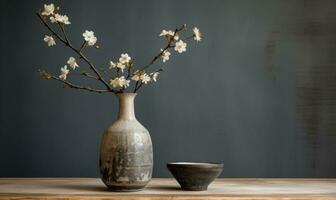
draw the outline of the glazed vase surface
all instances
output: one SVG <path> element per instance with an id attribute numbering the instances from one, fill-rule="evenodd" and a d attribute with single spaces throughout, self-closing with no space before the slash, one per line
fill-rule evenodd
<path id="1" fill-rule="evenodd" d="M 148 131 L 136 118 L 134 112 L 134 101 L 136 94 L 134 93 L 122 93 L 117 94 L 119 101 L 119 110 L 117 120 L 104 132 L 101 143 L 100 156 L 100 171 L 102 180 L 109 189 L 113 191 L 135 191 L 143 189 L 151 179 L 153 166 L 153 154 L 151 138 Z"/>

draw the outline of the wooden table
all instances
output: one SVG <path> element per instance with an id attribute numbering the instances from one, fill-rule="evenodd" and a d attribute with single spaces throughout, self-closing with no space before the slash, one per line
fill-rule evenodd
<path id="1" fill-rule="evenodd" d="M 30 199 L 51 200 L 91 200 L 95 199 L 102 200 L 162 200 L 166 199 L 173 200 L 205 199 L 210 200 L 216 199 L 233 200 L 245 200 L 249 199 L 258 200 L 272 200 L 277 199 L 288 200 L 292 199 L 299 200 L 315 199 L 324 200 L 329 200 L 336 199 L 336 179 L 218 179 L 210 185 L 208 191 L 194 192 L 184 191 L 180 190 L 179 185 L 172 179 L 153 179 L 144 191 L 125 193 L 121 193 L 108 191 L 101 181 L 96 178 L 0 178 L 0 199 L 13 200 Z"/>

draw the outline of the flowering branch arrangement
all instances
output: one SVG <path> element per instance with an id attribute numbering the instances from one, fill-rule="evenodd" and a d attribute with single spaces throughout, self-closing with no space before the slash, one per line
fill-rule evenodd
<path id="1" fill-rule="evenodd" d="M 197 27 L 194 27 L 191 35 L 182 39 L 180 37 L 181 33 L 187 29 L 185 24 L 173 31 L 171 30 L 163 30 L 158 36 L 166 38 L 166 45 L 156 54 L 152 60 L 142 67 L 141 66 L 136 70 L 135 64 L 130 56 L 126 53 L 122 53 L 119 59 L 108 62 L 108 70 L 102 70 L 97 68 L 84 53 L 85 48 L 94 48 L 98 49 L 97 38 L 93 31 L 86 30 L 83 34 L 83 42 L 78 48 L 73 45 L 66 32 L 66 26 L 71 24 L 67 15 L 60 14 L 60 8 L 53 5 L 55 4 L 45 4 L 43 10 L 36 13 L 37 16 L 49 32 L 49 35 L 45 35 L 43 41 L 50 47 L 56 45 L 56 41 L 60 42 L 73 51 L 74 55 L 67 60 L 67 64 L 60 68 L 60 73 L 58 76 L 52 75 L 48 70 L 39 70 L 41 76 L 48 80 L 55 80 L 61 82 L 66 87 L 85 90 L 98 93 L 112 92 L 115 93 L 122 93 L 126 91 L 130 88 L 131 82 L 134 83 L 134 89 L 130 91 L 135 93 L 144 85 L 157 81 L 159 73 L 164 69 L 161 68 L 153 70 L 149 70 L 150 67 L 155 64 L 157 60 L 162 59 L 163 64 L 169 60 L 171 54 L 169 50 L 174 49 L 177 53 L 182 53 L 186 51 L 187 45 L 185 41 L 193 39 L 198 42 L 201 41 L 202 34 Z M 96 80 L 102 84 L 103 88 L 99 89 L 86 86 L 79 85 L 68 80 L 68 77 L 79 67 L 76 58 L 81 59 L 88 65 L 90 71 L 84 71 L 79 74 L 87 78 Z"/>

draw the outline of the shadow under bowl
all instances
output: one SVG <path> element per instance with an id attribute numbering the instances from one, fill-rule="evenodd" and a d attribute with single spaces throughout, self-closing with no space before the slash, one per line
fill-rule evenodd
<path id="1" fill-rule="evenodd" d="M 188 162 L 170 162 L 172 163 L 167 163 L 167 167 L 171 173 L 175 178 L 180 185 L 182 190 L 195 191 L 200 191 L 207 190 L 209 184 L 215 180 L 221 173 L 223 169 L 223 163 L 210 163 Z"/>

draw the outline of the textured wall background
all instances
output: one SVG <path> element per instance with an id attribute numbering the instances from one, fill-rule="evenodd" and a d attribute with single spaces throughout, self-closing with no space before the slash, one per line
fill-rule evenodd
<path id="1" fill-rule="evenodd" d="M 136 99 L 136 116 L 150 132 L 153 140 L 155 165 L 154 177 L 169 177 L 164 163 L 177 160 L 225 162 L 223 177 L 336 177 L 336 90 L 336 1 L 314 0 L 258 0 L 252 1 L 238 0 L 202 0 L 138 1 L 134 0 L 106 1 L 54 1 L 69 16 L 72 23 L 69 30 L 73 42 L 80 45 L 84 29 L 94 30 L 103 47 L 99 50 L 86 50 L 89 56 L 98 66 L 106 66 L 109 60 L 127 51 L 140 64 L 147 63 L 163 44 L 158 35 L 162 29 L 171 29 L 184 23 L 190 26 L 197 25 L 204 33 L 204 40 L 198 44 L 189 42 L 187 52 L 181 55 L 172 55 L 158 83 L 144 88 Z M 76 90 L 63 89 L 59 83 L 40 79 L 37 72 L 38 68 L 47 68 L 56 73 L 73 53 L 59 45 L 49 48 L 41 41 L 46 31 L 34 14 L 46 1 L 35 1 L 2 0 L 0 4 L 1 35 L 0 122 L 0 176 L 99 176 L 98 163 L 99 145 L 102 132 L 115 119 L 117 110 L 116 98 L 109 94 L 98 95 Z M 84 69 L 85 63 L 79 63 Z"/>

